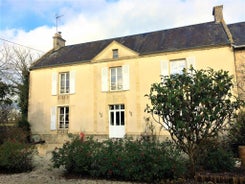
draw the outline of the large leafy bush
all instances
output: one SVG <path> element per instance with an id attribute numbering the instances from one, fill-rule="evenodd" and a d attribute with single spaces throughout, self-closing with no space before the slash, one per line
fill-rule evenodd
<path id="1" fill-rule="evenodd" d="M 65 143 L 62 148 L 59 148 L 53 151 L 52 162 L 53 160 L 53 166 L 57 168 L 63 166 L 66 168 L 67 172 L 73 173 L 85 176 L 90 176 L 94 178 L 102 178 L 122 180 L 140 181 L 151 182 L 158 181 L 162 179 L 181 177 L 185 171 L 185 160 L 182 156 L 182 153 L 170 142 L 164 142 L 162 143 L 154 141 L 148 141 L 144 140 L 140 141 L 134 141 L 131 139 L 111 139 L 100 142 L 96 141 L 91 138 L 83 142 L 77 138 L 75 138 L 70 142 Z"/>
<path id="2" fill-rule="evenodd" d="M 33 155 L 35 152 L 35 151 L 34 147 L 31 146 L 24 143 L 19 142 L 12 140 L 8 140 L 1 144 L 0 147 L 0 172 L 8 173 L 12 173 L 25 172 L 31 170 L 33 167 L 32 161 Z"/>
<path id="3" fill-rule="evenodd" d="M 199 156 L 198 151 L 205 142 L 211 138 L 217 139 L 226 127 L 227 123 L 233 118 L 236 111 L 244 105 L 244 102 L 234 97 L 232 93 L 233 85 L 233 76 L 229 75 L 228 71 L 218 70 L 220 71 L 214 71 L 213 69 L 203 70 L 196 70 L 191 67 L 189 70 L 184 69 L 182 74 L 178 74 L 167 76 L 163 76 L 162 82 L 152 84 L 149 94 L 147 96 L 150 101 L 150 105 L 147 106 L 146 111 L 150 113 L 155 120 L 163 127 L 166 127 L 170 134 L 173 141 L 188 155 L 191 166 L 192 175 L 194 175 L 196 170 L 196 164 Z"/>

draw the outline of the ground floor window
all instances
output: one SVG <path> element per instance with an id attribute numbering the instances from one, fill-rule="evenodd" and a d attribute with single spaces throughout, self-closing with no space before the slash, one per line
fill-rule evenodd
<path id="1" fill-rule="evenodd" d="M 59 120 L 58 118 L 59 128 L 62 129 L 67 129 L 69 126 L 69 107 L 65 106 L 64 107 L 60 107 L 58 108 L 59 116 Z"/>
<path id="2" fill-rule="evenodd" d="M 118 104 L 116 105 L 109 105 L 109 113 L 110 125 L 115 126 L 123 126 L 125 123 L 125 108 L 124 104 Z"/>

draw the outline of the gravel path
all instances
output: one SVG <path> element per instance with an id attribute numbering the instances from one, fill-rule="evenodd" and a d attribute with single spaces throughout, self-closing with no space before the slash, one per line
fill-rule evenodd
<path id="1" fill-rule="evenodd" d="M 56 169 L 52 168 L 50 160 L 51 156 L 51 154 L 47 154 L 44 156 L 35 156 L 34 161 L 35 167 L 33 171 L 27 173 L 13 174 L 0 174 L 0 184 L 52 184 L 131 184 L 128 182 L 118 182 L 116 181 L 98 180 L 74 179 L 65 179 L 62 175 L 64 171 L 63 169 Z"/>

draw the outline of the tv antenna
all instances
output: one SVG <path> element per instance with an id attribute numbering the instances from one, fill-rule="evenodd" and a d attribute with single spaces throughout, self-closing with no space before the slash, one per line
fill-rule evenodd
<path id="1" fill-rule="evenodd" d="M 63 16 L 65 15 L 57 15 L 57 13 L 55 17 L 56 19 L 56 33 L 58 33 L 58 25 L 59 19 Z"/>

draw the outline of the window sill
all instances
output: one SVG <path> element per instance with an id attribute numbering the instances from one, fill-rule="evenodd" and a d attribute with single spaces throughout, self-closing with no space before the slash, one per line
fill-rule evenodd
<path id="1" fill-rule="evenodd" d="M 68 128 L 64 129 L 58 129 L 57 132 L 59 134 L 68 134 Z"/>
<path id="2" fill-rule="evenodd" d="M 107 92 L 113 92 L 111 93 L 116 92 L 122 92 L 129 91 L 129 89 L 123 89 L 121 90 L 110 90 Z"/>
<path id="3" fill-rule="evenodd" d="M 69 100 L 70 95 L 66 94 L 62 95 L 58 95 L 58 100 Z"/>

